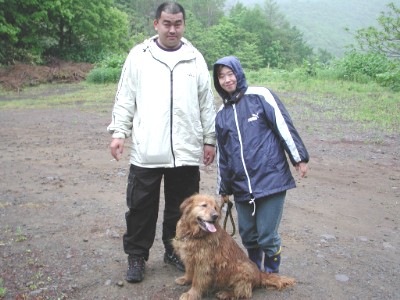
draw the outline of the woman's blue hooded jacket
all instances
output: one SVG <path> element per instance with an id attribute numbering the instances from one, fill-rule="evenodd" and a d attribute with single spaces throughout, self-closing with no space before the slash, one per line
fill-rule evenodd
<path id="1" fill-rule="evenodd" d="M 295 182 L 290 170 L 285 151 L 293 165 L 302 162 L 308 162 L 309 158 L 307 150 L 294 126 L 289 114 L 276 94 L 264 87 L 248 87 L 242 67 L 238 59 L 232 56 L 219 59 L 214 65 L 213 71 L 214 83 L 216 90 L 223 99 L 223 104 L 217 114 L 215 123 L 217 139 L 218 192 L 222 195 L 234 195 L 235 201 L 250 201 L 290 189 L 295 187 Z M 231 96 L 223 90 L 219 83 L 217 70 L 220 65 L 226 66 L 232 69 L 237 79 L 237 91 Z"/>

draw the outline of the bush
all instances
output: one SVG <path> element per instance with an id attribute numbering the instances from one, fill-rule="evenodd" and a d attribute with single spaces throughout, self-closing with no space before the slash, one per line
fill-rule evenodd
<path id="1" fill-rule="evenodd" d="M 97 67 L 102 68 L 117 68 L 122 69 L 124 63 L 127 56 L 126 54 L 113 54 L 105 57 L 103 60 L 96 64 Z"/>
<path id="2" fill-rule="evenodd" d="M 378 73 L 376 77 L 377 81 L 380 85 L 388 87 L 397 92 L 400 91 L 400 68 L 396 68 L 398 69 L 392 71 L 379 74 Z"/>
<path id="3" fill-rule="evenodd" d="M 4 282 L 2 278 L 0 276 L 0 298 L 2 298 L 7 294 L 7 290 L 4 286 Z"/>
<path id="4" fill-rule="evenodd" d="M 88 75 L 86 79 L 88 82 L 93 83 L 101 84 L 106 83 L 114 83 L 118 82 L 121 72 L 121 68 L 94 68 Z"/>
<path id="5" fill-rule="evenodd" d="M 104 59 L 97 63 L 95 68 L 89 73 L 87 77 L 87 81 L 91 83 L 114 83 L 118 82 L 124 62 L 126 58 L 126 54 L 113 54 L 105 57 Z"/>
<path id="6" fill-rule="evenodd" d="M 390 71 L 393 67 L 392 62 L 384 55 L 372 52 L 367 53 L 363 53 L 352 51 L 345 55 L 342 59 L 336 62 L 337 67 L 343 70 L 344 79 L 350 79 L 356 81 L 360 78 L 367 76 L 374 79 L 376 75 Z"/>
<path id="7" fill-rule="evenodd" d="M 354 81 L 360 83 L 367 83 L 371 81 L 375 81 L 381 85 L 397 89 L 400 85 L 399 67 L 395 61 L 391 60 L 382 54 L 373 52 L 363 53 L 352 51 L 345 55 L 342 59 L 336 62 L 334 67 L 338 69 L 338 74 L 341 74 L 341 79 Z"/>

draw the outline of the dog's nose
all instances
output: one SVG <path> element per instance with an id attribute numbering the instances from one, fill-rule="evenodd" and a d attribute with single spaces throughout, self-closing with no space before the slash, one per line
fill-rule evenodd
<path id="1" fill-rule="evenodd" d="M 219 213 L 213 213 L 215 214 L 211 214 L 213 215 L 211 216 L 213 221 L 216 221 L 219 215 L 217 214 Z"/>

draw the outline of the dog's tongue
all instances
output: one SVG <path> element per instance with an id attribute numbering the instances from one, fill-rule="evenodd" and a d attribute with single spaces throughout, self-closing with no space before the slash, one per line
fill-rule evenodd
<path id="1" fill-rule="evenodd" d="M 216 232 L 216 228 L 215 228 L 214 224 L 207 222 L 205 222 L 207 229 L 209 232 Z"/>

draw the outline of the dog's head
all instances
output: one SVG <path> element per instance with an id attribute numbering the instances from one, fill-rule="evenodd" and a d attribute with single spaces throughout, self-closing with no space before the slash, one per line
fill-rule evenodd
<path id="1" fill-rule="evenodd" d="M 193 234 L 200 229 L 205 232 L 210 232 L 208 233 L 216 232 L 218 225 L 218 220 L 220 215 L 220 211 L 219 207 L 216 202 L 212 197 L 205 195 L 197 194 L 188 198 L 182 203 L 180 207 L 182 214 L 181 220 L 186 223 L 192 228 Z"/>

